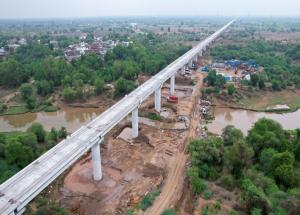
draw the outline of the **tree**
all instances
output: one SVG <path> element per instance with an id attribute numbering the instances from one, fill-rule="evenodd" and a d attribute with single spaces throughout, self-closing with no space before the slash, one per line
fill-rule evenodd
<path id="1" fill-rule="evenodd" d="M 198 168 L 194 166 L 191 166 L 187 171 L 187 175 L 191 184 L 193 190 L 196 194 L 200 194 L 201 193 L 207 188 L 207 184 L 201 179 L 200 180 Z"/>
<path id="2" fill-rule="evenodd" d="M 97 78 L 94 83 L 95 89 L 96 94 L 98 95 L 102 93 L 104 89 L 104 86 L 105 84 L 103 80 L 99 78 Z"/>
<path id="3" fill-rule="evenodd" d="M 46 133 L 43 127 L 40 123 L 33 123 L 27 130 L 27 132 L 31 132 L 35 134 L 37 138 L 38 142 L 44 142 L 45 140 Z"/>
<path id="4" fill-rule="evenodd" d="M 270 210 L 271 206 L 271 202 L 270 201 L 264 192 L 254 184 L 251 180 L 247 178 L 242 181 L 242 197 L 243 205 L 247 211 L 249 213 L 254 207 L 260 209 L 261 209 L 263 214 L 267 214 Z"/>
<path id="5" fill-rule="evenodd" d="M 224 153 L 223 142 L 221 138 L 213 137 L 207 139 L 193 140 L 190 142 L 187 149 L 191 156 L 192 162 L 192 164 L 197 166 L 198 165 L 204 164 L 211 165 L 218 165 L 222 164 L 223 158 Z"/>
<path id="6" fill-rule="evenodd" d="M 283 165 L 278 166 L 274 171 L 274 175 L 277 182 L 284 185 L 287 187 L 292 187 L 295 181 L 295 176 L 294 169 L 292 165 L 283 164 Z"/>
<path id="7" fill-rule="evenodd" d="M 273 90 L 275 90 L 279 91 L 281 89 L 280 82 L 277 80 L 274 79 L 271 81 Z"/>
<path id="8" fill-rule="evenodd" d="M 37 87 L 37 93 L 43 96 L 49 95 L 49 94 L 53 92 L 53 87 L 52 83 L 46 80 L 40 80 L 42 81 L 38 81 L 36 85 Z"/>
<path id="9" fill-rule="evenodd" d="M 65 127 L 61 127 L 58 132 L 58 138 L 63 139 L 65 139 L 66 138 L 68 134 L 67 131 Z"/>
<path id="10" fill-rule="evenodd" d="M 278 153 L 274 155 L 273 155 L 271 163 L 271 169 L 274 176 L 277 182 L 284 185 L 288 187 L 291 187 L 294 183 L 295 177 L 294 168 L 293 166 L 295 161 L 294 157 L 292 153 L 285 151 L 287 152 Z"/>
<path id="11" fill-rule="evenodd" d="M 20 90 L 21 95 L 24 100 L 26 100 L 32 96 L 33 92 L 33 88 L 31 84 L 25 83 L 21 85 Z"/>
<path id="12" fill-rule="evenodd" d="M 58 137 L 58 133 L 56 129 L 55 128 L 51 128 L 51 130 L 48 134 L 47 136 L 47 140 L 50 140 L 57 141 Z"/>
<path id="13" fill-rule="evenodd" d="M 253 148 L 255 152 L 257 157 L 258 157 L 260 152 L 265 148 L 272 148 L 278 151 L 283 151 L 288 149 L 289 148 L 287 139 L 284 131 L 282 127 L 279 123 L 275 121 L 270 119 L 262 118 L 257 121 L 249 132 L 247 137 L 247 141 Z"/>
<path id="14" fill-rule="evenodd" d="M 266 148 L 260 153 L 259 158 L 259 166 L 262 171 L 267 174 L 270 174 L 272 169 L 271 165 L 272 163 L 272 157 L 276 154 L 278 153 L 275 149 L 271 148 Z"/>
<path id="15" fill-rule="evenodd" d="M 63 98 L 68 101 L 72 101 L 76 99 L 76 92 L 70 87 L 66 87 L 65 89 L 64 87 L 63 94 Z"/>
<path id="16" fill-rule="evenodd" d="M 229 95 L 233 95 L 235 93 L 236 89 L 234 85 L 233 84 L 229 84 L 227 88 L 227 91 Z"/>
<path id="17" fill-rule="evenodd" d="M 36 106 L 37 105 L 36 98 L 32 96 L 31 96 L 27 98 L 26 101 L 26 107 L 30 110 L 34 109 Z"/>
<path id="18" fill-rule="evenodd" d="M 117 80 L 115 84 L 115 94 L 118 95 L 123 95 L 132 91 L 135 87 L 134 82 L 133 82 L 129 80 L 123 79 L 125 78 L 121 78 Z"/>
<path id="19" fill-rule="evenodd" d="M 28 80 L 29 77 L 24 68 L 21 64 L 16 61 L 12 59 L 8 59 L 0 63 L 0 84 L 1 86 L 10 87 L 15 87 L 23 83 Z"/>
<path id="20" fill-rule="evenodd" d="M 12 138 L 8 140 L 6 145 L 5 146 L 5 157 L 8 163 L 11 164 L 15 164 L 19 167 L 22 168 L 24 167 L 31 162 L 34 158 L 32 150 L 27 146 L 22 145 L 16 138 Z"/>
<path id="21" fill-rule="evenodd" d="M 208 73 L 207 77 L 204 78 L 204 82 L 208 84 L 210 86 L 214 86 L 216 81 L 216 75 L 217 77 L 216 72 L 215 70 L 210 70 Z"/>
<path id="22" fill-rule="evenodd" d="M 24 146 L 28 146 L 30 148 L 35 152 L 37 148 L 38 144 L 37 138 L 35 134 L 31 132 L 26 132 L 21 134 L 17 136 L 19 142 L 20 141 Z"/>
<path id="23" fill-rule="evenodd" d="M 252 158 L 254 154 L 254 152 L 252 148 L 242 140 L 235 142 L 232 146 L 226 149 L 225 154 L 224 163 L 225 161 L 225 168 L 227 168 L 236 178 L 240 178 L 244 169 L 248 167 L 252 164 Z"/>
<path id="24" fill-rule="evenodd" d="M 291 152 L 285 151 L 287 152 L 278 153 L 272 156 L 271 167 L 272 170 L 274 170 L 281 165 L 285 164 L 286 165 L 290 165 L 292 166 L 294 164 L 295 160 L 293 154 L 289 153 Z"/>
<path id="25" fill-rule="evenodd" d="M 223 129 L 222 136 L 224 143 L 225 146 L 230 146 L 232 145 L 236 142 L 240 141 L 244 139 L 244 136 L 241 130 L 237 129 L 233 126 L 232 125 L 228 125 Z"/>

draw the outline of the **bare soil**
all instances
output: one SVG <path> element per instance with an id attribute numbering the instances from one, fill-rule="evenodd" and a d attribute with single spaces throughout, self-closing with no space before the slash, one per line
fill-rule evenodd
<path id="1" fill-rule="evenodd" d="M 299 96 L 300 90 L 296 89 L 286 89 L 288 90 L 276 91 L 254 91 L 242 92 L 243 95 L 245 95 L 245 98 L 240 100 L 239 102 L 233 102 L 231 101 L 218 98 L 214 99 L 215 106 L 216 105 L 220 107 L 226 106 L 246 109 L 260 111 L 264 111 L 269 107 L 277 105 L 288 105 L 291 109 L 292 111 L 296 110 L 300 108 L 300 101 Z"/>
<path id="2" fill-rule="evenodd" d="M 207 200 L 203 198 L 198 198 L 197 202 L 196 203 L 197 205 L 195 209 L 194 214 L 201 214 L 201 212 L 205 206 L 212 206 L 215 204 L 220 204 L 220 209 L 219 209 L 217 214 L 220 215 L 227 215 L 231 211 L 238 208 L 240 197 L 239 192 L 238 190 L 230 191 L 227 190 L 217 185 L 213 182 L 210 182 L 208 187 L 212 194 L 211 198 Z"/>
<path id="3" fill-rule="evenodd" d="M 101 150 L 103 179 L 99 182 L 95 182 L 92 177 L 92 168 L 91 157 L 89 154 L 80 161 L 75 164 L 66 175 L 63 181 L 63 185 L 59 189 L 58 196 L 56 192 L 55 198 L 62 206 L 67 208 L 71 214 L 87 214 L 91 215 L 110 214 L 121 214 L 130 207 L 136 207 L 142 198 L 149 192 L 162 186 L 162 207 L 154 205 L 154 210 L 161 211 L 172 204 L 176 204 L 181 195 L 184 179 L 185 160 L 187 156 L 184 152 L 184 147 L 188 136 L 192 136 L 189 130 L 178 130 L 157 128 L 156 126 L 151 126 L 140 123 L 140 135 L 131 143 L 116 137 L 127 127 L 131 125 L 125 120 L 107 135 L 105 142 L 101 146 Z M 198 92 L 192 96 L 184 96 L 180 98 L 178 104 L 174 104 L 166 103 L 165 99 L 162 106 L 170 111 L 170 116 L 174 121 L 174 114 L 190 116 L 191 111 L 194 107 L 195 99 L 199 94 L 199 89 L 200 85 L 198 84 L 193 92 Z M 149 98 L 143 104 L 139 111 L 148 111 L 153 109 L 154 103 L 153 98 Z M 194 130 L 197 123 L 195 119 L 192 125 Z M 177 89 L 176 94 L 182 91 Z M 160 214 L 155 212 L 152 214 Z"/>
<path id="4" fill-rule="evenodd" d="M 105 109 L 110 106 L 114 103 L 114 100 L 107 97 L 108 96 L 101 95 L 99 96 L 94 96 L 84 100 L 72 102 L 67 102 L 63 100 L 57 96 L 54 97 L 55 102 L 54 104 L 61 109 L 63 109 L 63 110 L 71 107 L 74 108 L 78 107 L 79 108 L 103 108 Z"/>
<path id="5" fill-rule="evenodd" d="M 186 134 L 186 137 L 183 139 L 182 150 L 178 151 L 174 156 L 176 157 L 175 161 L 172 165 L 168 172 L 166 180 L 162 188 L 160 196 L 155 200 L 154 205 L 144 214 L 150 215 L 154 215 L 161 214 L 164 210 L 168 208 L 176 205 L 181 196 L 183 189 L 185 175 L 184 173 L 188 156 L 185 152 L 185 147 L 188 142 L 193 138 L 197 137 L 197 129 L 200 119 L 200 114 L 198 103 L 200 96 L 200 90 L 202 86 L 202 74 L 198 73 L 195 74 L 196 84 L 195 88 L 191 97 L 183 104 L 179 102 L 178 106 L 179 108 L 179 112 L 181 112 L 181 107 L 185 107 L 183 111 L 191 117 L 190 127 Z"/>

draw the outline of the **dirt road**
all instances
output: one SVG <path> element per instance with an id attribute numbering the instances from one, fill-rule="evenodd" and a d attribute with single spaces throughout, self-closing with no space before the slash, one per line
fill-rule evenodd
<path id="1" fill-rule="evenodd" d="M 183 151 L 178 152 L 175 158 L 175 161 L 168 173 L 167 178 L 163 187 L 160 195 L 155 201 L 152 207 L 145 212 L 145 214 L 150 215 L 158 215 L 162 213 L 166 209 L 172 205 L 178 196 L 179 192 L 180 186 L 183 182 L 184 168 L 188 157 L 185 153 L 185 150 L 181 150 Z M 197 105 L 200 94 L 200 90 L 202 86 L 203 76 L 199 73 L 195 74 L 196 84 L 195 89 L 191 97 L 192 104 L 190 112 L 191 120 L 190 127 L 188 133 L 186 137 L 184 148 L 185 148 L 187 143 L 192 139 L 196 137 L 197 133 L 197 127 L 199 123 L 200 117 L 199 105 Z"/>

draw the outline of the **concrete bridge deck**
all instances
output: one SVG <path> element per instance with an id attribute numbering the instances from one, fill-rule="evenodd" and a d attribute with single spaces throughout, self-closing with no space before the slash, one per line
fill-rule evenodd
<path id="1" fill-rule="evenodd" d="M 85 126 L 82 127 L 66 139 L 61 142 L 2 184 L 0 186 L 0 215 L 15 214 L 21 214 L 25 209 L 26 205 L 63 172 L 79 159 L 82 155 L 92 148 L 93 158 L 98 156 L 98 169 L 96 174 L 101 174 L 100 152 L 99 144 L 107 133 L 116 125 L 133 111 L 133 118 L 136 118 L 133 127 L 137 128 L 138 119 L 137 110 L 141 103 L 152 94 L 159 89 L 159 94 L 155 92 L 156 98 L 156 107 L 160 108 L 160 90 L 163 83 L 171 78 L 171 84 L 174 89 L 174 78 L 176 73 L 196 58 L 202 55 L 202 52 L 222 33 L 235 21 L 233 20 L 219 30 L 173 62 L 149 80 L 137 88 L 114 105 Z M 97 179 L 101 179 L 100 175 Z"/>

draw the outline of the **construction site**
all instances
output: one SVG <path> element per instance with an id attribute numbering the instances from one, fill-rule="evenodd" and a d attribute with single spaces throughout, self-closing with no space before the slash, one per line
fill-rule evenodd
<path id="1" fill-rule="evenodd" d="M 204 130 L 199 126 L 201 118 L 201 108 L 200 91 L 204 74 L 193 70 L 187 75 L 177 74 L 175 95 L 170 96 L 168 83 L 162 87 L 162 106 L 160 114 L 154 110 L 154 99 L 151 97 L 144 102 L 140 108 L 139 119 L 139 136 L 133 139 L 131 129 L 131 117 L 130 115 L 110 132 L 101 147 L 103 179 L 99 182 L 93 181 L 93 173 L 91 155 L 87 154 L 68 171 L 62 179 L 60 185 L 53 189 L 47 194 L 62 206 L 66 208 L 73 214 L 123 214 L 130 208 L 134 208 L 138 214 L 157 214 L 171 205 L 175 206 L 182 195 L 185 178 L 184 172 L 187 164 L 188 155 L 184 151 L 189 140 L 203 135 Z M 152 207 L 144 211 L 137 208 L 143 197 L 153 191 L 159 191 L 160 193 Z M 160 116 L 154 118 L 150 116 Z"/>

